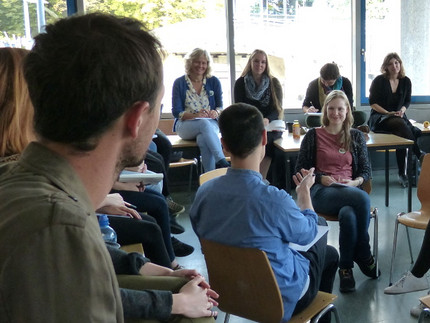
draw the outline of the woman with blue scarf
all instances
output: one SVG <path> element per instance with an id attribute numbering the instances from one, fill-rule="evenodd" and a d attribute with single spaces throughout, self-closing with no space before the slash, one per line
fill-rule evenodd
<path id="1" fill-rule="evenodd" d="M 205 50 L 197 48 L 186 56 L 185 61 L 185 74 L 174 81 L 172 99 L 172 113 L 176 119 L 174 125 L 174 129 L 182 139 L 189 140 L 196 140 L 202 156 L 202 163 L 205 172 L 218 168 L 231 166 L 225 159 L 218 135 L 219 131 L 217 119 L 222 110 L 223 105 L 221 84 L 218 78 L 211 76 L 211 61 L 209 53 Z"/>
<path id="2" fill-rule="evenodd" d="M 345 77 L 341 76 L 337 64 L 333 62 L 334 63 L 328 63 L 323 66 L 320 71 L 320 77 L 312 81 L 308 86 L 302 108 L 305 113 L 311 113 L 320 112 L 326 98 L 329 93 L 334 90 L 340 90 L 345 93 L 348 99 L 350 106 L 353 107 L 353 95 L 351 82 Z"/>
<path id="3" fill-rule="evenodd" d="M 240 78 L 236 80 L 234 88 L 234 100 L 236 104 L 240 102 L 254 105 L 263 115 L 266 127 L 272 120 L 283 120 L 283 114 L 282 105 L 283 93 L 282 88 L 278 79 L 271 75 L 267 55 L 263 50 L 256 49 L 250 56 L 247 64 Z M 268 142 L 266 146 L 266 154 L 263 160 L 260 164 L 260 172 L 265 180 L 274 154 L 274 141 L 282 136 L 282 132 L 272 131 L 268 133 Z"/>

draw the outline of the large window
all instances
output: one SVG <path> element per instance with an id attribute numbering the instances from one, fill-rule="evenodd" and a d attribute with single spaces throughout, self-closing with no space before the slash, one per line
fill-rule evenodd
<path id="1" fill-rule="evenodd" d="M 31 48 L 33 42 L 32 38 L 43 30 L 45 24 L 50 23 L 59 18 L 66 16 L 66 4 L 65 0 L 0 0 L 0 47 L 16 47 Z"/>
<path id="2" fill-rule="evenodd" d="M 430 47 L 430 2 L 418 0 L 392 0 L 388 1 L 376 0 L 366 0 L 364 22 L 362 26 L 363 39 L 365 43 L 364 49 L 361 98 L 363 103 L 367 103 L 370 85 L 373 78 L 380 74 L 380 67 L 385 56 L 391 52 L 397 52 L 402 59 L 406 74 L 412 80 L 412 88 L 413 102 L 430 102 L 430 62 L 428 54 Z"/>
<path id="3" fill-rule="evenodd" d="M 319 76 L 320 69 L 325 63 L 336 62 L 339 66 L 341 74 L 351 79 L 352 73 L 351 56 L 352 50 L 351 25 L 351 4 L 349 0 L 310 0 L 306 1 L 296 0 L 273 1 L 269 0 L 243 0 L 235 2 L 235 36 L 234 40 L 236 53 L 236 77 L 240 75 L 247 61 L 247 54 L 258 48 L 267 52 L 272 72 L 277 76 L 283 85 L 284 95 L 283 106 L 287 109 L 300 109 L 309 83 Z"/>
<path id="4" fill-rule="evenodd" d="M 402 57 L 407 75 L 411 78 L 413 86 L 413 102 L 430 102 L 430 62 L 428 55 L 430 44 L 430 2 L 419 0 L 357 0 L 352 3 L 361 3 L 361 13 L 356 11 L 350 0 L 235 0 L 104 0 L 76 0 L 79 8 L 84 5 L 87 12 L 99 11 L 136 18 L 142 21 L 160 38 L 168 53 L 165 63 L 165 78 L 166 94 L 164 100 L 165 112 L 169 112 L 171 105 L 171 90 L 173 81 L 184 73 L 183 56 L 195 47 L 201 47 L 209 50 L 213 58 L 213 74 L 220 79 L 223 87 L 225 107 L 232 102 L 231 85 L 241 74 L 251 52 L 258 48 L 268 52 L 271 69 L 282 85 L 284 94 L 283 105 L 284 109 L 300 109 L 309 82 L 318 77 L 320 68 L 327 62 L 337 62 L 341 73 L 352 81 L 354 89 L 359 85 L 360 93 L 354 93 L 355 102 L 367 103 L 368 90 L 374 77 L 380 73 L 379 68 L 385 55 L 395 50 Z M 48 23 L 66 15 L 66 0 L 0 0 L 0 46 L 31 47 L 33 36 L 43 29 L 43 18 Z M 353 14 L 361 17 L 361 29 L 358 34 L 362 50 L 361 74 L 358 78 L 360 84 L 354 84 L 353 72 L 356 68 L 353 52 L 356 41 Z M 233 26 L 234 59 L 227 50 L 228 26 Z M 233 18 L 230 25 L 226 20 L 226 3 L 232 6 Z M 230 64 L 235 61 L 235 71 L 230 74 Z"/>

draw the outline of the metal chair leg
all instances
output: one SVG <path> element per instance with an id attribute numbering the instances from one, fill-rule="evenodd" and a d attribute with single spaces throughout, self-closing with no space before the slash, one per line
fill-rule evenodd
<path id="1" fill-rule="evenodd" d="M 378 252 L 378 209 L 376 208 L 375 207 L 373 211 L 374 225 L 374 236 L 373 247 L 374 257 L 376 265 L 376 272 L 378 276 L 379 271 Z"/>
<path id="2" fill-rule="evenodd" d="M 390 271 L 389 282 L 389 286 L 392 286 L 392 282 L 393 266 L 394 261 L 395 257 L 396 249 L 397 238 L 398 230 L 398 223 L 399 225 L 398 218 L 399 214 L 396 218 L 395 225 L 394 236 L 393 243 L 393 247 L 391 260 Z"/>
<path id="3" fill-rule="evenodd" d="M 335 317 L 335 321 L 338 323 L 340 323 L 340 319 L 338 314 L 337 309 L 334 305 L 335 304 L 328 304 L 326 307 L 313 318 L 311 320 L 312 323 L 318 323 L 322 316 L 324 316 L 326 313 L 331 312 L 333 313 Z"/>
<path id="4" fill-rule="evenodd" d="M 415 263 L 414 262 L 412 251 L 411 245 L 409 232 L 408 227 L 405 227 L 406 229 L 408 244 L 411 260 L 411 264 Z"/>
<path id="5" fill-rule="evenodd" d="M 418 319 L 418 323 L 420 323 L 424 322 L 424 318 L 430 316 L 430 309 L 428 308 L 424 308 L 420 315 Z"/>

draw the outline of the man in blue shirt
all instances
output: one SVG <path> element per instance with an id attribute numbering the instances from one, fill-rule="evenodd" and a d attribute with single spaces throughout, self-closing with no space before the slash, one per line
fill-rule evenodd
<path id="1" fill-rule="evenodd" d="M 190 212 L 191 219 L 194 230 L 199 237 L 234 246 L 258 248 L 266 252 L 277 280 L 282 295 L 284 306 L 284 321 L 289 320 L 291 316 L 303 310 L 313 299 L 319 290 L 331 293 L 338 262 L 338 252 L 332 247 L 327 245 L 326 234 L 306 252 L 299 252 L 289 247 L 289 242 L 304 245 L 309 243 L 316 237 L 318 224 L 326 225 L 325 221 L 317 216 L 313 209 L 309 191 L 314 182 L 313 170 L 304 170 L 293 177 L 297 187 L 297 203 L 284 191 L 265 184 L 259 171 L 259 165 L 265 154 L 265 146 L 267 142 L 267 134 L 265 130 L 261 113 L 251 105 L 240 103 L 231 106 L 223 111 L 219 119 L 223 147 L 231 156 L 231 166 L 226 175 L 214 179 L 200 186 Z"/>

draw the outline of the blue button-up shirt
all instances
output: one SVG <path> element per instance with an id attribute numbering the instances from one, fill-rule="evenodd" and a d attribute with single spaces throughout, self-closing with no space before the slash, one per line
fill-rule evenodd
<path id="1" fill-rule="evenodd" d="M 289 242 L 305 245 L 313 240 L 317 232 L 317 216 L 315 212 L 309 209 L 301 211 L 297 206 L 291 196 L 273 186 L 269 186 L 264 183 L 260 174 L 251 170 L 229 168 L 226 175 L 214 179 L 201 186 L 198 190 L 190 212 L 190 217 L 194 230 L 199 237 L 217 242 L 235 246 L 257 248 L 266 252 L 277 280 L 284 303 L 284 320 L 288 320 L 291 316 L 307 280 L 309 269 L 309 261 L 299 253 L 289 247 Z"/>

